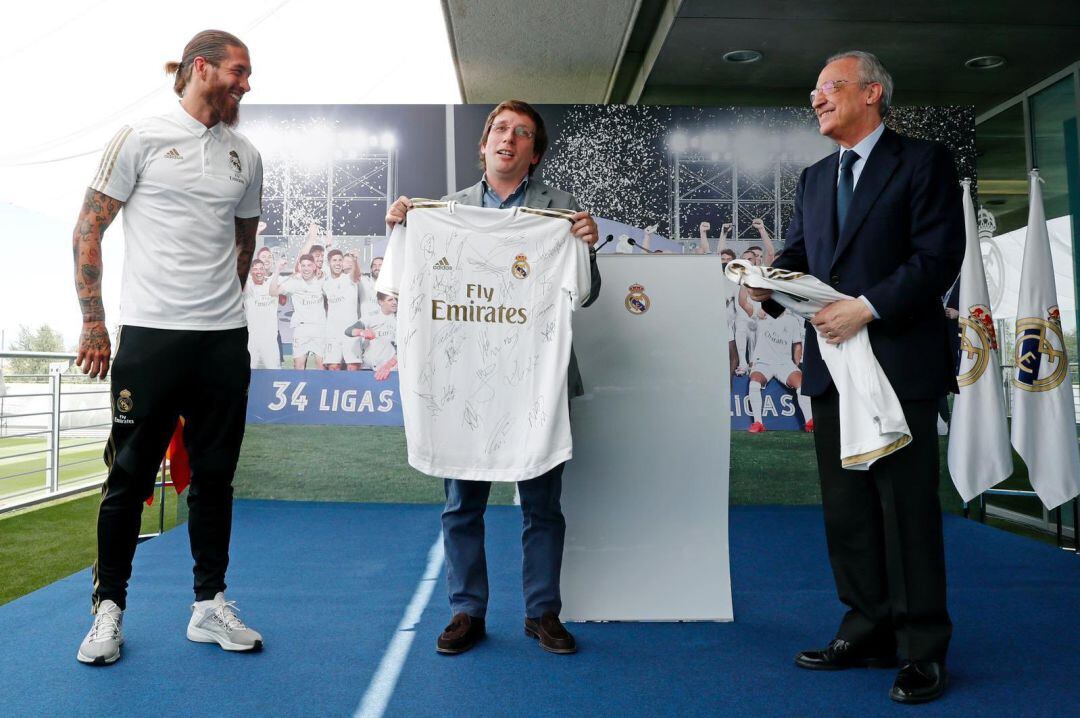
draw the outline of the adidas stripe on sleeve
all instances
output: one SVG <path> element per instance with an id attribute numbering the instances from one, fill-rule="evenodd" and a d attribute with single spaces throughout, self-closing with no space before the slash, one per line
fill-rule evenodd
<path id="1" fill-rule="evenodd" d="M 130 126 L 124 126 L 113 137 L 106 147 L 99 164 L 97 172 L 89 185 L 91 189 L 123 202 L 127 201 L 134 189 L 138 177 L 139 155 L 139 137 Z"/>

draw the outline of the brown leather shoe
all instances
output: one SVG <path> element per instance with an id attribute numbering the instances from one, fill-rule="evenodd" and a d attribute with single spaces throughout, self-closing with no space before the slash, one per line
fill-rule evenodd
<path id="1" fill-rule="evenodd" d="M 539 640 L 539 644 L 544 650 L 557 654 L 571 654 L 577 651 L 576 642 L 574 638 L 565 628 L 554 611 L 547 611 L 539 618 L 526 618 L 524 626 L 525 634 Z"/>
<path id="2" fill-rule="evenodd" d="M 485 619 L 473 617 L 465 613 L 456 613 L 450 623 L 438 638 L 436 650 L 439 654 L 454 655 L 463 653 L 469 650 L 486 635 L 485 626 Z"/>

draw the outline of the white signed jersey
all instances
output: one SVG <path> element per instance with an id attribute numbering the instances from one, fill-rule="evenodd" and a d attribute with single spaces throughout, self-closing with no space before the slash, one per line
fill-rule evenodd
<path id="1" fill-rule="evenodd" d="M 837 390 L 839 400 L 841 461 L 844 468 L 865 471 L 878 459 L 901 449 L 911 441 L 911 433 L 896 394 L 873 354 L 866 327 L 839 345 L 829 344 L 823 340 L 818 341 L 819 350 Z M 772 290 L 774 300 L 791 312 L 808 319 L 828 304 L 847 297 L 811 275 L 768 267 L 756 267 L 742 260 L 729 262 L 726 273 L 729 278 L 746 286 Z"/>
<path id="2" fill-rule="evenodd" d="M 408 213 L 408 226 L 397 225 L 392 233 L 377 285 L 378 291 L 398 295 L 397 357 L 410 465 L 431 476 L 470 480 L 517 481 L 535 478 L 572 457 L 572 446 L 568 412 L 567 372 L 571 345 L 571 314 L 590 294 L 590 277 L 587 245 L 572 236 L 565 212 L 519 208 L 487 209 L 451 203 L 420 203 Z"/>

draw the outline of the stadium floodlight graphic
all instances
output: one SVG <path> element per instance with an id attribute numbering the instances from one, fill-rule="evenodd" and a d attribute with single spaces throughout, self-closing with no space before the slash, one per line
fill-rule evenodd
<path id="1" fill-rule="evenodd" d="M 824 155 L 828 149 L 816 132 L 801 130 L 770 131 L 759 128 L 711 128 L 693 132 L 677 129 L 667 136 L 665 144 L 672 161 L 671 214 L 672 237 L 692 242 L 702 221 L 708 221 L 715 233 L 723 223 L 733 223 L 732 239 L 758 239 L 759 235 L 750 222 L 761 217 L 770 236 L 781 242 L 785 238 L 793 207 L 799 174 L 806 165 Z"/>
<path id="2" fill-rule="evenodd" d="M 305 241 L 311 225 L 317 226 L 319 235 L 332 236 L 335 248 L 354 252 L 366 264 L 371 261 L 373 244 L 384 238 L 384 217 L 396 194 L 395 150 L 398 140 L 392 132 L 380 129 L 340 128 L 321 120 L 314 120 L 304 123 L 253 123 L 242 128 L 262 152 L 264 160 L 264 183 L 263 214 L 268 226 L 263 238 L 265 245 L 274 248 L 276 257 L 292 259 Z"/>

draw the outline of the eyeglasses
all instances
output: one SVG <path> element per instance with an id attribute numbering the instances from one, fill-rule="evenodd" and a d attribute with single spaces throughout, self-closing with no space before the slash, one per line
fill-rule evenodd
<path id="1" fill-rule="evenodd" d="M 491 126 L 490 131 L 498 135 L 504 135 L 512 131 L 515 136 L 526 139 L 531 140 L 535 139 L 536 133 L 523 125 L 511 126 L 504 123 L 500 123 Z"/>
<path id="2" fill-rule="evenodd" d="M 811 104 L 816 103 L 816 98 L 819 92 L 822 92 L 826 95 L 831 95 L 835 93 L 839 90 L 841 85 L 852 82 L 853 81 L 840 79 L 842 80 L 832 80 L 828 81 L 809 93 Z"/>

